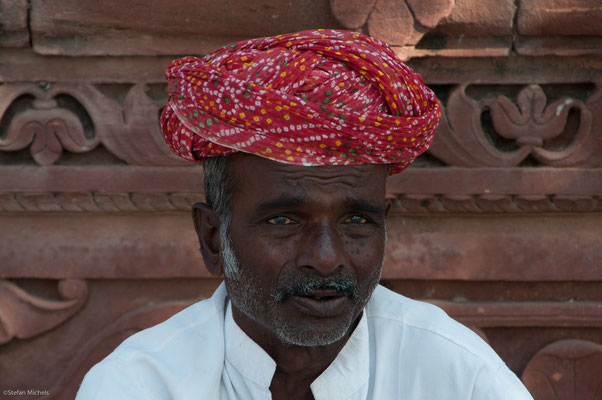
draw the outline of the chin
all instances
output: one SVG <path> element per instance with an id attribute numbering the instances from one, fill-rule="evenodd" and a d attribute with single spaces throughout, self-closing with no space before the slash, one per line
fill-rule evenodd
<path id="1" fill-rule="evenodd" d="M 327 346 L 335 343 L 346 337 L 347 331 L 343 331 L 318 333 L 314 331 L 308 332 L 298 332 L 291 334 L 281 332 L 277 332 L 277 335 L 282 343 L 289 346 L 306 347 L 314 347 Z"/>
<path id="2" fill-rule="evenodd" d="M 273 321 L 272 327 L 274 333 L 282 343 L 293 346 L 310 347 L 327 346 L 335 343 L 349 336 L 349 335 L 354 328 L 358 319 L 354 312 L 335 318 L 322 318 L 307 315 L 299 320 L 291 320 L 290 316 L 282 316 Z"/>

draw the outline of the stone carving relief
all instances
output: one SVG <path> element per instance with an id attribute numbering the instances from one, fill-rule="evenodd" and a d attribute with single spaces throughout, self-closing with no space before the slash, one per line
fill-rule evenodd
<path id="1" fill-rule="evenodd" d="M 535 399 L 540 400 L 597 400 L 602 399 L 602 383 L 600 379 L 602 372 L 602 345 L 582 340 L 569 339 L 555 342 L 545 347 L 536 354 L 528 364 L 522 376 L 523 381 Z"/>
<path id="2" fill-rule="evenodd" d="M 446 112 L 429 153 L 443 165 L 466 167 L 517 167 L 529 157 L 544 166 L 563 167 L 597 167 L 602 165 L 601 144 L 597 138 L 602 134 L 602 90 L 599 86 L 585 101 L 572 97 L 565 96 L 549 104 L 541 86 L 530 85 L 521 90 L 515 101 L 503 95 L 476 100 L 468 96 L 466 84 L 452 90 L 445 104 Z M 39 165 L 50 165 L 58 161 L 64 149 L 71 152 L 87 152 L 101 144 L 113 154 L 130 165 L 149 166 L 169 166 L 190 165 L 171 155 L 163 141 L 158 124 L 158 117 L 163 101 L 152 100 L 145 84 L 135 84 L 127 91 L 122 105 L 90 84 L 60 84 L 43 86 L 30 84 L 0 85 L 0 151 L 7 152 L 28 148 Z M 484 114 L 489 116 L 488 123 L 483 121 Z"/>
<path id="3" fill-rule="evenodd" d="M 602 210 L 602 200 L 597 196 L 567 196 L 557 195 L 553 196 L 541 195 L 505 195 L 495 194 L 473 195 L 429 195 L 410 194 L 397 196 L 394 203 L 394 212 L 414 214 L 460 213 L 472 213 L 476 214 L 491 213 L 534 213 L 541 212 L 545 213 L 562 212 L 589 212 Z"/>
<path id="4" fill-rule="evenodd" d="M 54 163 L 60 156 L 64 148 L 72 152 L 85 152 L 94 148 L 98 143 L 98 138 L 93 136 L 88 139 L 81 122 L 77 115 L 68 110 L 59 108 L 56 99 L 45 96 L 41 96 L 32 102 L 32 107 L 16 115 L 9 126 L 6 139 L 0 141 L 0 149 L 7 150 L 19 150 L 29 147 L 34 160 L 41 165 L 49 165 Z"/>
<path id="5" fill-rule="evenodd" d="M 599 86 L 592 86 L 588 96 L 563 95 L 548 104 L 546 95 L 539 85 L 529 85 L 519 91 L 515 101 L 508 95 L 475 97 L 470 95 L 471 85 L 462 85 L 441 96 L 445 107 L 445 115 L 423 167 L 443 172 L 448 167 L 515 169 L 530 160 L 539 166 L 560 167 L 597 167 L 602 165 L 602 144 L 597 138 L 602 135 L 602 91 Z M 86 153 L 101 145 L 116 157 L 131 166 L 147 167 L 154 166 L 176 167 L 193 165 L 174 158 L 164 144 L 158 124 L 158 116 L 165 99 L 164 90 L 158 85 L 122 85 L 119 97 L 99 84 L 7 84 L 0 86 L 0 153 L 7 155 L 21 149 L 28 149 L 38 165 L 45 166 L 60 163 L 63 151 Z M 532 178 L 539 191 L 535 194 L 513 186 L 513 191 L 494 187 L 493 192 L 461 188 L 457 186 L 473 179 L 468 177 L 451 188 L 444 183 L 437 183 L 438 192 L 425 191 L 424 183 L 418 188 L 403 186 L 389 192 L 395 200 L 395 213 L 521 213 L 544 212 L 588 212 L 601 210 L 600 188 L 596 184 L 596 169 L 582 170 L 580 176 L 566 176 L 573 186 L 564 185 L 564 192 L 547 191 L 550 177 L 538 176 Z M 78 171 L 66 170 L 53 180 L 49 176 L 60 171 L 46 171 L 42 182 L 25 187 L 22 178 L 32 182 L 32 172 L 5 166 L 7 179 L 0 191 L 0 212 L 46 212 L 51 211 L 84 212 L 186 211 L 199 196 L 191 193 L 191 179 L 182 189 L 172 188 L 166 191 L 155 184 L 153 194 L 145 187 L 139 193 L 133 186 L 127 190 L 111 187 L 112 180 L 102 184 L 105 192 L 83 190 L 80 182 L 77 193 L 45 182 L 81 181 Z M 390 184 L 424 172 L 423 168 L 413 167 L 401 177 L 394 177 Z M 89 165 L 85 168 L 90 177 L 96 170 L 97 166 Z M 434 177 L 420 177 L 419 182 L 432 182 Z M 582 182 L 581 187 L 589 189 L 584 192 L 576 182 Z M 199 175 L 195 171 L 192 181 Z M 499 181 L 492 176 L 490 182 Z"/>
<path id="6" fill-rule="evenodd" d="M 454 0 L 438 0 L 426 2 L 417 0 L 330 0 L 331 9 L 334 15 L 346 29 L 357 30 L 365 25 L 369 34 L 378 38 L 394 46 L 415 45 L 429 29 L 434 28 L 440 20 L 449 15 L 454 5 Z"/>
<path id="7" fill-rule="evenodd" d="M 129 2 L 110 0 L 94 5 L 76 0 L 0 0 L 0 79 L 0 234 L 5 248 L 0 249 L 0 364 L 9 366 L 0 372 L 0 383 L 19 389 L 23 382 L 34 382 L 56 399 L 72 399 L 86 371 L 131 334 L 164 320 L 193 302 L 179 290 L 194 277 L 202 285 L 210 277 L 202 267 L 189 216 L 190 206 L 202 197 L 199 167 L 172 157 L 161 136 L 157 117 L 166 100 L 163 69 L 176 55 L 201 55 L 232 41 L 318 27 L 359 30 L 391 43 L 393 50 L 417 70 L 441 97 L 445 115 L 432 148 L 405 172 L 389 179 L 387 194 L 394 204 L 384 279 L 390 281 L 438 282 L 430 299 L 493 345 L 526 383 L 536 399 L 602 399 L 601 299 L 594 285 L 600 281 L 599 223 L 602 206 L 602 97 L 599 56 L 602 52 L 602 10 L 598 0 L 308 0 L 184 1 L 179 8 L 161 0 L 149 0 L 134 10 Z M 146 300 L 116 299 L 112 310 L 100 318 L 94 310 L 108 310 L 102 300 L 133 284 Z M 171 289 L 159 297 L 152 279 Z M 467 298 L 441 295 L 459 288 Z M 499 289 L 481 285 L 499 281 Z"/>
<path id="8" fill-rule="evenodd" d="M 602 91 L 598 85 L 595 92 L 584 102 L 570 97 L 563 97 L 548 105 L 544 91 L 537 85 L 529 85 L 519 93 L 515 103 L 506 96 L 489 97 L 478 101 L 471 99 L 466 92 L 467 87 L 464 85 L 457 88 L 451 93 L 447 102 L 446 117 L 442 120 L 430 151 L 435 157 L 452 166 L 475 167 L 518 167 L 529 155 L 542 165 L 558 167 L 596 167 L 602 165 L 599 137 L 602 133 Z M 484 112 L 490 113 L 491 127 L 483 126 L 482 117 Z M 576 123 L 568 120 L 571 110 L 577 112 L 578 116 Z M 492 131 L 487 133 L 486 128 Z"/>
<path id="9" fill-rule="evenodd" d="M 0 345 L 9 342 L 14 338 L 23 339 L 34 337 L 50 330 L 59 325 L 75 314 L 83 305 L 87 297 L 87 283 L 82 280 L 67 279 L 59 282 L 58 287 L 59 293 L 62 300 L 56 301 L 44 299 L 30 294 L 12 282 L 4 280 L 0 280 L 0 319 Z"/>
<path id="10" fill-rule="evenodd" d="M 0 193 L 0 211 L 13 212 L 25 211 L 30 212 L 83 212 L 87 213 L 110 212 L 128 212 L 177 211 L 189 211 L 194 203 L 202 200 L 201 193 L 79 193 L 62 192 L 64 193 L 23 194 L 19 193 Z"/>
<path id="11" fill-rule="evenodd" d="M 118 212 L 189 211 L 194 203 L 202 200 L 202 193 L 141 193 L 133 192 L 111 193 L 75 193 L 65 192 L 28 194 L 14 192 L 10 193 L 0 193 L 0 212 L 52 212 L 89 213 Z M 468 213 L 484 214 L 511 213 L 532 213 L 536 212 L 551 213 L 602 211 L 602 199 L 598 196 L 566 196 L 524 195 L 520 196 L 506 195 L 441 195 L 419 194 L 393 194 L 389 196 L 394 200 L 392 212 L 396 214 L 423 214 Z"/>
<path id="12" fill-rule="evenodd" d="M 122 105 L 104 94 L 94 86 L 89 84 L 5 84 L 0 87 L 0 151 L 12 151 L 29 148 L 36 162 L 41 165 L 50 165 L 58 160 L 64 150 L 75 152 L 88 152 L 101 143 L 114 155 L 131 165 L 142 165 L 165 166 L 186 164 L 171 155 L 163 141 L 158 124 L 158 115 L 162 105 L 152 101 L 146 91 L 145 85 L 133 85 L 127 93 Z"/>

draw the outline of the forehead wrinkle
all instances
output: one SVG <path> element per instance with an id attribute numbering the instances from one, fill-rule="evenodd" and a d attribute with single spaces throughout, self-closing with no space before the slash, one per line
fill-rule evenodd
<path id="1" fill-rule="evenodd" d="M 344 175 L 330 176 L 317 176 L 311 175 L 309 176 L 305 174 L 293 175 L 286 174 L 282 179 L 284 181 L 288 181 L 293 182 L 297 185 L 301 186 L 315 184 L 322 186 L 328 185 L 339 184 L 356 187 L 357 186 L 361 186 L 362 181 L 367 180 L 368 177 Z"/>
<path id="2" fill-rule="evenodd" d="M 384 196 L 379 196 L 377 191 L 358 191 L 353 189 L 358 187 L 357 182 L 351 182 L 341 185 L 337 183 L 335 191 L 332 185 L 325 185 L 320 182 L 313 182 L 316 184 L 287 186 L 275 185 L 281 187 L 275 191 L 280 193 L 280 194 L 261 202 L 258 206 L 259 210 L 266 211 L 273 209 L 280 209 L 289 208 L 293 209 L 318 207 L 318 209 L 325 210 L 334 208 L 347 210 L 352 209 L 365 212 L 378 213 L 384 212 Z M 308 185 L 313 187 L 309 190 Z"/>
<path id="3" fill-rule="evenodd" d="M 326 169 L 317 167 L 306 167 L 305 169 L 299 170 L 279 169 L 275 171 L 281 181 L 287 181 L 296 185 L 312 184 L 327 185 L 338 184 L 355 187 L 370 184 L 375 179 L 374 169 L 362 169 L 346 167 L 338 171 L 330 169 Z"/>
<path id="4" fill-rule="evenodd" d="M 372 169 L 365 169 L 361 171 L 356 170 L 349 174 L 345 173 L 341 174 L 332 175 L 333 171 L 317 174 L 312 174 L 305 170 L 301 171 L 297 171 L 281 170 L 272 176 L 278 178 L 273 181 L 273 190 L 277 192 L 287 193 L 290 197 L 303 197 L 304 202 L 308 203 L 314 200 L 314 195 L 320 197 L 319 193 L 326 194 L 329 199 L 350 206 L 361 198 L 365 200 L 373 201 L 381 197 L 384 199 L 384 193 L 380 195 L 380 187 L 385 185 L 385 175 L 382 176 L 382 185 Z"/>
<path id="5" fill-rule="evenodd" d="M 263 191 L 263 197 L 268 196 L 278 197 L 278 193 L 283 193 L 287 192 L 293 194 L 305 193 L 309 195 L 313 192 L 320 193 L 326 191 L 331 191 L 332 195 L 348 193 L 354 197 L 362 192 L 366 195 L 366 190 L 379 194 L 384 188 L 387 175 L 387 168 L 383 165 L 331 166 L 317 166 L 313 167 L 285 164 L 264 159 L 252 155 L 238 154 L 233 156 L 232 171 L 239 182 L 240 193 L 248 190 L 252 192 Z M 245 196 L 238 192 L 236 197 L 240 195 Z"/>
<path id="6" fill-rule="evenodd" d="M 373 174 L 375 170 L 375 165 L 340 166 L 311 166 L 313 167 L 289 165 L 280 163 L 273 163 L 270 168 L 275 172 L 286 175 L 292 179 L 301 179 L 305 177 L 314 177 L 317 179 L 326 179 L 343 178 L 348 177 L 357 179 L 363 176 L 368 176 Z"/>

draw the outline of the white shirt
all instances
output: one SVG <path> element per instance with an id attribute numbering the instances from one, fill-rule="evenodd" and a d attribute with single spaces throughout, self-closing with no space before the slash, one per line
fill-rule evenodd
<path id="1" fill-rule="evenodd" d="M 436 306 L 406 298 L 379 286 L 368 303 L 358 325 L 335 360 L 310 386 L 316 400 L 418 399 L 425 400 L 447 399 L 460 400 L 524 400 L 532 398 L 519 380 L 495 353 L 478 335 L 450 318 Z M 87 373 L 77 395 L 77 400 L 110 399 L 210 399 L 239 400 L 272 399 L 269 389 L 276 365 L 268 354 L 242 331 L 233 320 L 224 283 L 211 298 L 194 304 L 161 324 L 138 333 L 127 339 L 111 354 Z"/>

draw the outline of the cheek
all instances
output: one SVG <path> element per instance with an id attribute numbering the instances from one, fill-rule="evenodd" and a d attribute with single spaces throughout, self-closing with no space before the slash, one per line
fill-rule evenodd
<path id="1" fill-rule="evenodd" d="M 362 261 L 362 264 L 368 263 L 379 263 L 384 254 L 384 237 L 377 236 L 369 239 L 353 240 L 346 240 L 345 245 L 347 252 L 357 261 Z"/>
<path id="2" fill-rule="evenodd" d="M 267 276 L 276 274 L 288 261 L 288 259 L 294 252 L 294 242 L 285 242 L 266 238 L 256 237 L 252 239 L 250 238 L 242 241 L 243 244 L 237 252 L 241 266 L 243 267 L 247 266 L 254 269 L 259 274 Z"/>
<path id="3" fill-rule="evenodd" d="M 258 248 L 265 252 L 265 256 L 273 258 L 278 258 L 282 260 L 288 255 L 296 249 L 299 240 L 295 240 L 291 239 L 287 240 L 283 240 L 271 238 L 264 238 L 258 241 Z"/>
<path id="4" fill-rule="evenodd" d="M 380 238 L 376 237 L 356 243 L 355 250 L 355 255 L 353 255 L 357 273 L 360 280 L 372 281 L 376 274 L 380 274 L 379 270 L 382 265 L 385 250 L 384 241 L 384 237 Z"/>

